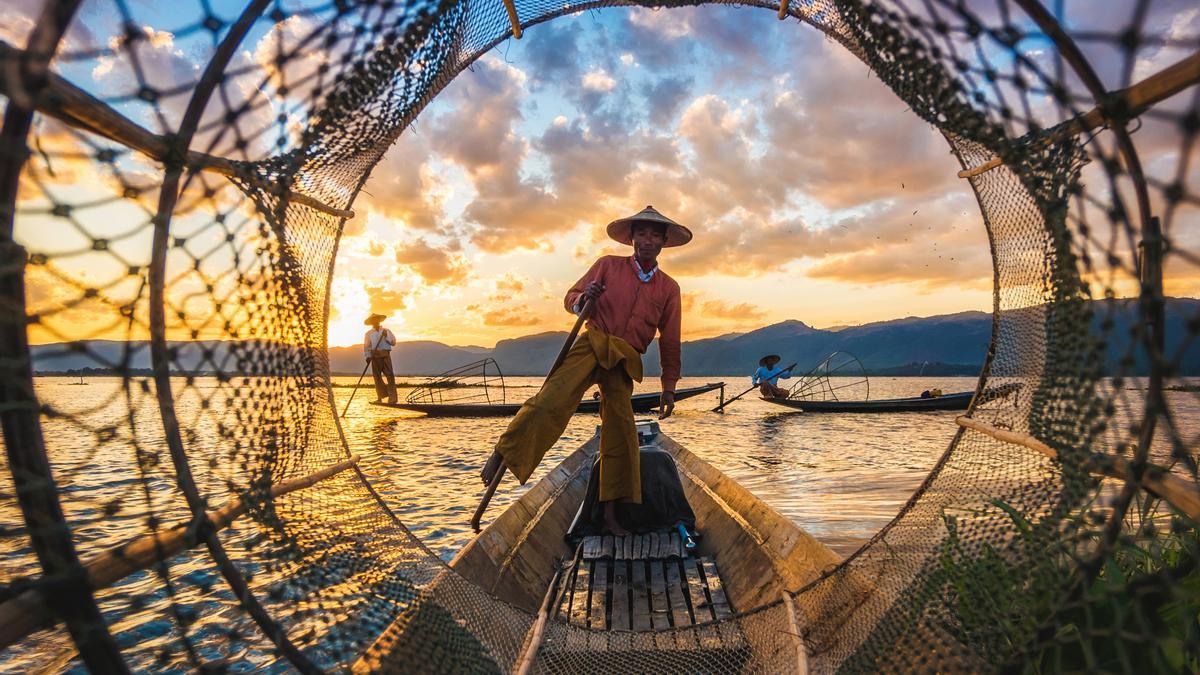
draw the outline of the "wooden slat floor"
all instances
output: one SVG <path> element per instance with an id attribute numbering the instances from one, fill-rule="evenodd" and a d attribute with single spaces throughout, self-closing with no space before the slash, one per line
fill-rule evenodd
<path id="1" fill-rule="evenodd" d="M 594 629 L 646 631 L 693 625 L 733 616 L 733 610 L 724 592 L 716 562 L 711 557 L 696 557 L 689 554 L 677 533 L 665 534 L 652 533 L 625 537 L 601 536 L 586 537 L 579 545 L 556 610 L 556 617 L 572 624 Z"/>

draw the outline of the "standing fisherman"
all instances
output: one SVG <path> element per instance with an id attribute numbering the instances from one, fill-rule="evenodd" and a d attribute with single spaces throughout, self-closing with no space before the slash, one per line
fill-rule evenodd
<path id="1" fill-rule="evenodd" d="M 658 332 L 661 367 L 660 420 L 673 414 L 675 387 L 680 377 L 681 298 L 679 284 L 658 267 L 658 257 L 664 247 L 682 246 L 691 240 L 692 232 L 649 207 L 633 216 L 614 221 L 607 226 L 608 237 L 634 248 L 633 256 L 604 256 L 567 292 L 564 303 L 567 310 L 578 315 L 588 298 L 593 302 L 585 333 L 572 346 L 560 368 L 549 377 L 538 394 L 527 400 L 496 444 L 496 449 L 480 473 L 485 484 L 490 483 L 502 461 L 524 485 L 549 448 L 557 442 L 588 387 L 598 383 L 601 395 L 601 420 L 598 500 L 604 504 L 604 525 L 612 534 L 628 534 L 615 518 L 616 501 L 642 503 L 638 438 L 631 403 L 634 381 L 642 381 L 642 356 Z"/>
<path id="2" fill-rule="evenodd" d="M 395 335 L 388 329 L 382 328 L 381 323 L 388 317 L 373 312 L 363 323 L 372 327 L 365 335 L 363 348 L 366 361 L 370 363 L 378 402 L 382 402 L 386 396 L 387 402 L 393 404 L 397 402 L 396 386 L 391 356 L 391 351 L 396 343 Z M 383 384 L 385 375 L 388 383 Z"/>

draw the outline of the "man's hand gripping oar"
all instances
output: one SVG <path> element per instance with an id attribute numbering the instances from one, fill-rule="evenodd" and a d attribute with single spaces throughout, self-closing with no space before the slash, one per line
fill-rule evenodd
<path id="1" fill-rule="evenodd" d="M 494 451 L 480 472 L 480 476 L 487 488 L 471 520 L 471 528 L 478 534 L 481 530 L 480 524 L 482 517 L 507 469 L 502 456 Z M 546 378 L 547 381 L 563 363 L 592 307 L 594 298 L 604 291 L 604 285 L 593 281 L 584 292 L 585 299 L 575 323 Z"/>

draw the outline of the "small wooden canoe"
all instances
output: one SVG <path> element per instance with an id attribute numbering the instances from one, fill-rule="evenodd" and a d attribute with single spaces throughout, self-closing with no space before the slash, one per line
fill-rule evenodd
<path id="1" fill-rule="evenodd" d="M 967 410 L 974 396 L 975 392 L 958 392 L 929 398 L 916 397 L 859 401 L 816 400 L 764 398 L 762 400 L 781 406 L 806 412 L 885 413 L 902 412 Z M 1016 393 L 1020 388 L 1020 383 L 1004 383 L 984 389 L 982 401 L 994 400 Z"/>
<path id="2" fill-rule="evenodd" d="M 444 404 L 372 402 L 372 405 L 424 413 L 429 416 L 446 417 L 472 417 L 515 416 L 522 404 L 518 403 L 504 404 Z M 658 407 L 661 392 L 655 392 L 633 395 L 632 399 L 634 413 L 644 413 Z M 678 401 L 697 396 L 724 387 L 724 382 L 715 382 L 701 386 L 677 390 L 675 400 Z M 600 400 L 584 399 L 576 410 L 576 414 L 585 413 L 595 414 L 599 412 Z"/>
<path id="3" fill-rule="evenodd" d="M 668 452 L 676 462 L 684 492 L 695 514 L 699 545 L 689 551 L 678 536 L 667 532 L 619 537 L 587 537 L 573 545 L 564 538 L 582 502 L 598 448 L 598 434 L 560 463 L 478 535 L 449 563 L 455 573 L 434 582 L 452 585 L 454 576 L 538 618 L 523 640 L 513 671 L 526 672 L 535 658 L 545 671 L 616 672 L 668 653 L 673 668 L 701 672 L 716 659 L 745 663 L 755 653 L 757 636 L 747 635 L 736 621 L 723 621 L 741 612 L 778 602 L 788 590 L 798 590 L 841 562 L 835 553 L 720 471 L 659 432 L 655 422 L 638 426 L 644 443 Z M 353 670 L 396 671 L 423 638 L 405 635 L 416 622 L 400 617 L 365 653 Z M 542 645 L 542 635 L 547 632 L 560 636 L 555 646 Z M 800 641 L 784 643 L 796 649 L 802 662 L 803 650 Z M 769 631 L 772 641 L 779 637 L 778 631 Z"/>
<path id="4" fill-rule="evenodd" d="M 860 401 L 812 400 L 773 398 L 764 397 L 762 400 L 781 406 L 806 412 L 875 413 L 884 413 L 926 411 L 941 411 L 964 410 L 968 408 L 974 392 L 958 392 L 930 398 L 917 397 Z"/>

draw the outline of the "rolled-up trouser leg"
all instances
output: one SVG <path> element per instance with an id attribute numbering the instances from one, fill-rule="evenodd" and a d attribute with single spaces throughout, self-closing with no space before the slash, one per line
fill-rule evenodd
<path id="1" fill-rule="evenodd" d="M 395 378 L 390 351 L 387 356 L 378 358 L 381 364 L 382 377 L 386 380 L 385 392 L 389 403 L 396 403 L 397 399 L 397 392 Z"/>
<path id="2" fill-rule="evenodd" d="M 558 441 L 587 388 L 595 382 L 594 373 L 597 363 L 594 353 L 587 339 L 579 339 L 572 347 L 563 363 L 545 383 L 539 393 L 527 400 L 497 442 L 496 448 L 508 467 L 522 484 L 526 482 L 547 451 Z"/>
<path id="3" fill-rule="evenodd" d="M 372 356 L 370 362 L 377 400 L 385 400 L 388 396 L 388 391 L 383 379 L 384 367 L 384 361 L 378 357 Z"/>
<path id="4" fill-rule="evenodd" d="M 623 367 L 619 365 L 611 369 L 596 368 L 596 380 L 600 387 L 602 424 L 600 439 L 599 490 L 598 500 L 602 502 L 624 499 L 634 503 L 641 503 L 640 458 L 635 419 L 631 403 L 633 381 Z"/>

